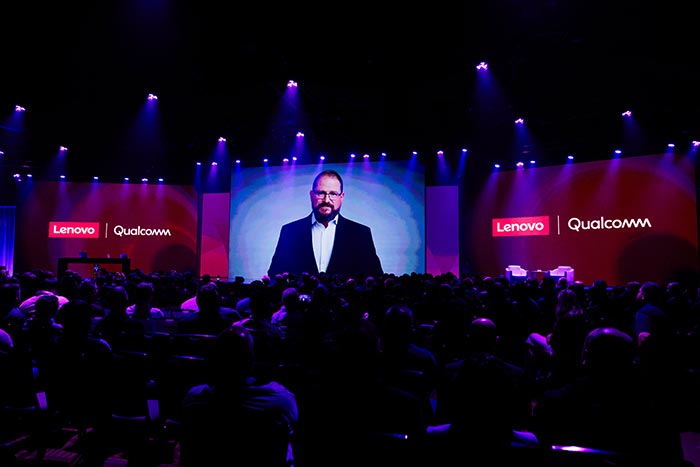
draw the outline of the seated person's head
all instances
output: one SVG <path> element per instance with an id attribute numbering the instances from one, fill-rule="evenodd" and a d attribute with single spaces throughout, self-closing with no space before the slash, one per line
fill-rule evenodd
<path id="1" fill-rule="evenodd" d="M 269 320 L 274 312 L 272 304 L 264 288 L 252 288 L 250 291 L 249 300 L 250 316 L 257 320 Z"/>
<path id="2" fill-rule="evenodd" d="M 154 288 L 152 283 L 143 281 L 143 282 L 138 283 L 134 290 L 133 299 L 135 303 L 147 304 L 151 302 L 153 298 L 154 294 Z"/>
<path id="3" fill-rule="evenodd" d="M 76 293 L 76 298 L 89 301 L 93 301 L 96 299 L 98 292 L 96 283 L 91 279 L 83 279 L 81 283 L 78 285 Z"/>
<path id="4" fill-rule="evenodd" d="M 300 303 L 300 295 L 298 291 L 295 287 L 289 287 L 283 291 L 281 298 L 282 303 L 286 308 L 290 308 L 294 309 L 299 307 Z"/>
<path id="5" fill-rule="evenodd" d="M 64 335 L 76 337 L 85 337 L 89 335 L 92 329 L 92 317 L 90 303 L 82 300 L 78 300 L 69 302 L 61 308 L 61 323 L 64 329 Z"/>
<path id="6" fill-rule="evenodd" d="M 585 338 L 582 355 L 582 365 L 590 372 L 603 372 L 612 374 L 631 369 L 634 364 L 635 354 L 635 344 L 633 339 L 625 333 L 613 327 L 603 327 L 592 330 Z"/>
<path id="7" fill-rule="evenodd" d="M 35 317 L 42 319 L 49 319 L 55 317 L 57 313 L 59 308 L 59 304 L 58 297 L 52 294 L 44 294 L 37 299 L 35 303 Z"/>
<path id="8" fill-rule="evenodd" d="M 384 338 L 405 339 L 410 339 L 414 328 L 414 323 L 413 312 L 408 306 L 401 304 L 397 304 L 389 307 L 385 314 L 383 324 L 383 331 L 382 333 Z"/>
<path id="9" fill-rule="evenodd" d="M 129 299 L 128 294 L 125 288 L 120 285 L 116 285 L 111 287 L 107 292 L 105 298 L 105 304 L 107 308 L 111 311 L 117 310 L 118 311 L 124 310 L 128 307 L 129 303 Z"/>
<path id="10" fill-rule="evenodd" d="M 494 349 L 498 341 L 498 337 L 496 325 L 493 321 L 487 318 L 475 318 L 470 324 L 468 328 L 468 337 L 470 348 L 476 351 L 490 351 Z"/>
<path id="11" fill-rule="evenodd" d="M 638 293 L 637 298 L 644 303 L 652 304 L 657 306 L 663 303 L 665 290 L 661 285 L 655 282 L 651 281 L 647 281 L 642 284 L 639 289 Z"/>
<path id="12" fill-rule="evenodd" d="M 199 310 L 217 310 L 220 305 L 220 297 L 218 288 L 215 282 L 208 282 L 200 287 L 196 296 L 196 302 Z"/>
<path id="13" fill-rule="evenodd" d="M 18 284 L 14 283 L 7 282 L 0 285 L 0 304 L 7 305 L 17 306 L 19 304 L 20 294 L 20 288 Z"/>
<path id="14" fill-rule="evenodd" d="M 235 384 L 244 382 L 247 377 L 251 375 L 253 369 L 254 355 L 253 337 L 248 329 L 240 325 L 233 325 L 220 333 L 217 338 L 209 358 L 210 366 L 213 372 L 214 381 L 224 384 Z"/>

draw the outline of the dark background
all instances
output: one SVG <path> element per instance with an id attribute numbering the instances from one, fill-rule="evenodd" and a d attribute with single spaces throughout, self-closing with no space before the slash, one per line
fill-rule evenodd
<path id="1" fill-rule="evenodd" d="M 700 103 L 696 21 L 688 6 L 679 2 L 510 0 L 384 4 L 369 2 L 305 4 L 250 2 L 168 1 L 133 1 L 15 2 L 3 6 L 0 31 L 2 43 L 0 155 L 0 192 L 9 192 L 12 172 L 30 172 L 50 179 L 56 175 L 48 169 L 59 145 L 68 146 L 68 172 L 72 180 L 84 178 L 165 177 L 167 183 L 192 184 L 195 161 L 209 159 L 219 136 L 226 137 L 229 154 L 248 165 L 257 165 L 265 155 L 275 164 L 290 152 L 296 131 L 304 130 L 308 162 L 325 152 L 332 161 L 344 161 L 352 150 L 374 156 L 385 150 L 391 158 L 408 158 L 413 150 L 432 158 L 439 149 L 457 159 L 461 148 L 468 147 L 480 170 L 500 161 L 509 167 L 524 157 L 537 159 L 539 165 L 560 164 L 570 152 L 580 161 L 609 158 L 614 147 L 625 146 L 625 155 L 656 153 L 672 140 L 684 151 L 692 139 L 700 139 Z M 160 133 L 158 139 L 139 138 L 137 120 L 149 91 L 159 96 Z M 487 60 L 493 82 L 492 95 L 477 90 L 475 65 Z M 641 132 L 633 142 L 624 139 L 620 113 L 630 108 Z M 283 105 L 285 85 L 290 78 L 299 82 L 299 102 L 291 107 Z M 525 117 L 530 139 L 524 145 L 513 140 L 513 120 Z M 28 109 L 21 128 L 5 123 L 17 103 Z"/>

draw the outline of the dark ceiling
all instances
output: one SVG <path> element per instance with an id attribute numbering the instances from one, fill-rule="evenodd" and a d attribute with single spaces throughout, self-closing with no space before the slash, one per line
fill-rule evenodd
<path id="1" fill-rule="evenodd" d="M 426 2 L 413 7 L 365 2 L 313 5 L 240 2 L 222 8 L 223 1 L 133 1 L 15 2 L 2 13 L 2 61 L 0 103 L 4 119 L 18 103 L 28 109 L 21 127 L 3 121 L 0 133 L 3 169 L 32 171 L 50 178 L 52 161 L 60 144 L 69 147 L 68 172 L 73 177 L 165 176 L 170 183 L 189 183 L 195 161 L 210 159 L 218 136 L 226 136 L 230 156 L 256 166 L 265 155 L 275 164 L 290 153 L 295 132 L 304 131 L 309 163 L 321 152 L 340 162 L 352 151 L 375 155 L 384 150 L 392 157 L 405 158 L 414 150 L 432 157 L 438 149 L 455 158 L 463 146 L 483 162 L 511 164 L 525 155 L 545 164 L 560 163 L 566 154 L 575 153 L 579 161 L 606 158 L 619 145 L 632 152 L 654 152 L 671 140 L 681 149 L 700 136 L 700 65 L 696 62 L 698 45 L 694 15 L 672 2 L 649 6 L 647 2 L 544 1 L 497 0 L 472 2 Z M 144 134 L 139 118 L 147 93 L 159 95 L 158 137 Z M 620 112 L 631 109 L 640 132 L 632 142 L 623 129 Z M 484 90 L 474 67 L 482 60 L 489 62 L 491 87 Z M 526 144 L 514 139 L 513 120 L 523 116 L 529 135 Z M 299 82 L 298 100 L 293 106 L 283 97 L 288 79 Z"/>

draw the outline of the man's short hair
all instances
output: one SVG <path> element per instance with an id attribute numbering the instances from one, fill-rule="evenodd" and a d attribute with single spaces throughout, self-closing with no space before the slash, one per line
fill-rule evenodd
<path id="1" fill-rule="evenodd" d="M 329 177 L 336 178 L 340 183 L 340 192 L 342 193 L 344 190 L 343 185 L 343 181 L 341 175 L 337 171 L 333 170 L 324 170 L 315 177 L 313 183 L 312 188 L 314 188 L 319 180 L 323 177 Z"/>

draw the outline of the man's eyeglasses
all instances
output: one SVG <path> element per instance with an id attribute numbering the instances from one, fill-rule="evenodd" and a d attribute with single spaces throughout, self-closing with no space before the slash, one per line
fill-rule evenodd
<path id="1" fill-rule="evenodd" d="M 333 192 L 317 191 L 312 191 L 313 195 L 318 199 L 324 199 L 327 195 L 330 200 L 335 200 L 339 197 L 340 197 L 342 193 Z"/>

